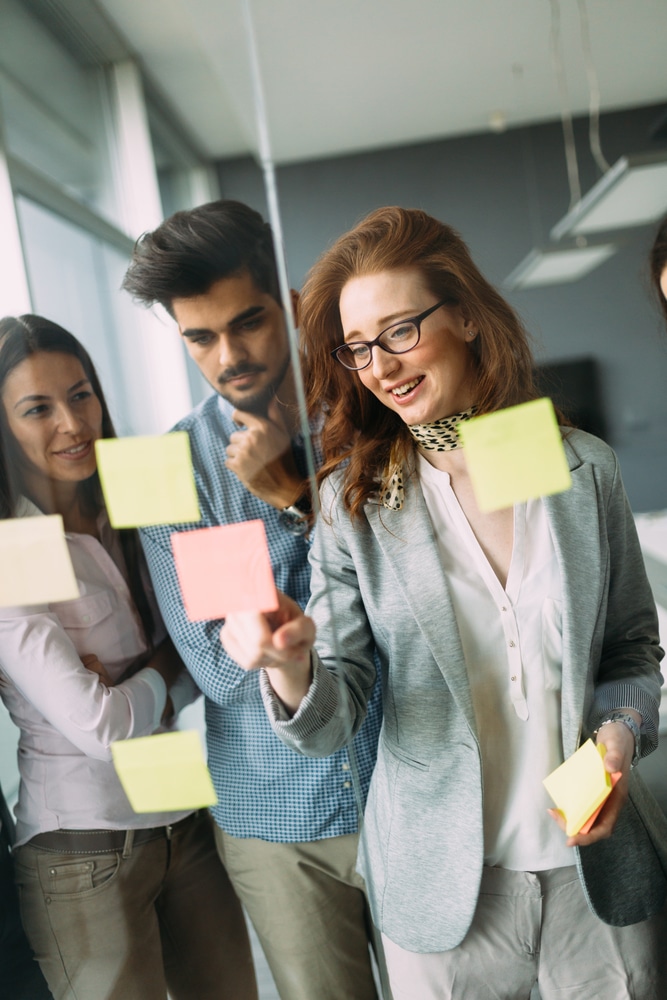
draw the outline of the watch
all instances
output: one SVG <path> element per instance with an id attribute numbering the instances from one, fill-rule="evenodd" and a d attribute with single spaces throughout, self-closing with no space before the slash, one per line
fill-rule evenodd
<path id="1" fill-rule="evenodd" d="M 279 522 L 284 529 L 290 533 L 299 536 L 307 534 L 311 526 L 311 516 L 312 508 L 309 496 L 304 496 L 291 505 L 282 508 L 279 513 Z"/>
<path id="2" fill-rule="evenodd" d="M 633 735 L 635 743 L 635 749 L 631 763 L 631 767 L 635 767 L 641 756 L 641 739 L 640 728 L 634 718 L 628 713 L 620 711 L 613 711 L 600 722 L 598 728 L 593 732 L 594 737 L 604 725 L 608 723 L 615 723 L 619 722 L 627 726 Z"/>

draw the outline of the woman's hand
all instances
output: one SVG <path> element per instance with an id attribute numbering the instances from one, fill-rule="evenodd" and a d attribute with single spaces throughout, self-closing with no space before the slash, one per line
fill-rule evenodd
<path id="1" fill-rule="evenodd" d="M 95 654 L 84 654 L 81 658 L 82 663 L 86 669 L 98 675 L 99 681 L 107 687 L 112 687 L 114 684 L 102 663 L 100 662 Z"/>
<path id="2" fill-rule="evenodd" d="M 228 616 L 220 632 L 220 640 L 227 653 L 246 671 L 266 669 L 272 687 L 289 712 L 295 714 L 312 681 L 310 654 L 315 638 L 315 628 L 313 620 L 304 615 L 299 605 L 286 595 L 278 591 L 279 607 L 277 611 L 265 614 L 250 612 L 240 612 Z"/>
<path id="3" fill-rule="evenodd" d="M 621 776 L 611 792 L 588 834 L 578 834 L 567 838 L 566 846 L 586 846 L 610 837 L 614 829 L 616 822 L 628 796 L 630 768 L 635 749 L 634 737 L 628 726 L 621 722 L 613 722 L 602 726 L 598 731 L 595 742 L 605 744 L 606 752 L 603 762 L 607 773 L 621 772 Z M 549 813 L 564 831 L 565 821 L 557 809 L 549 809 Z M 623 711 L 633 715 L 640 726 L 642 721 L 640 714 L 624 707 Z"/>

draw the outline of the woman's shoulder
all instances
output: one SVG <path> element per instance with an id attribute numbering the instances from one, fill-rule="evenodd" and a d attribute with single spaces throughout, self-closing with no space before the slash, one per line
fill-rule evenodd
<path id="1" fill-rule="evenodd" d="M 564 446 L 570 460 L 570 467 L 574 468 L 577 464 L 587 463 L 612 473 L 616 470 L 618 463 L 617 456 L 611 447 L 601 439 L 589 433 L 577 428 L 561 428 L 563 435 Z"/>

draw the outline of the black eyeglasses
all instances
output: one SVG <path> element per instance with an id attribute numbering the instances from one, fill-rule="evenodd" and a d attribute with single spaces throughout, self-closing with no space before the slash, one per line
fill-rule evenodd
<path id="1" fill-rule="evenodd" d="M 405 319 L 384 329 L 375 339 L 369 342 L 360 341 L 346 343 L 337 347 L 330 352 L 333 357 L 348 370 L 358 371 L 364 369 L 370 365 L 372 360 L 372 349 L 376 346 L 391 354 L 401 354 L 409 351 L 416 347 L 420 340 L 422 321 L 445 304 L 453 302 L 451 298 L 446 298 L 426 310 L 417 316 Z"/>

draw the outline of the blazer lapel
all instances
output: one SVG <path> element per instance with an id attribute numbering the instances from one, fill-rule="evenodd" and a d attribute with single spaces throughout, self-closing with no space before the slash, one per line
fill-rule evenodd
<path id="1" fill-rule="evenodd" d="M 563 637 L 562 702 L 563 747 L 566 759 L 578 748 L 588 677 L 588 656 L 595 628 L 603 582 L 603 573 L 596 484 L 591 465 L 583 464 L 566 439 L 564 443 L 572 478 L 572 485 L 569 491 L 543 498 L 561 574 L 563 591 L 562 626 Z"/>
<path id="2" fill-rule="evenodd" d="M 405 482 L 405 502 L 402 511 L 390 511 L 374 505 L 366 507 L 366 516 L 387 561 L 393 571 L 396 584 L 401 588 L 407 606 L 414 617 L 451 692 L 472 731 L 476 734 L 476 724 L 463 650 L 447 584 L 440 560 L 437 543 L 421 489 L 415 475 L 407 475 Z"/>

